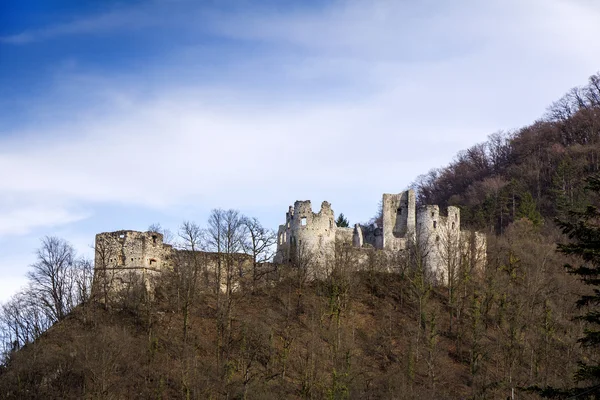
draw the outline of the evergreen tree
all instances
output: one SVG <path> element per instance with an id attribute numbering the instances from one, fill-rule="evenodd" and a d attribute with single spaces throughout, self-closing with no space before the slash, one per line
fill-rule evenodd
<path id="1" fill-rule="evenodd" d="M 337 227 L 349 227 L 349 222 L 347 218 L 345 217 L 343 213 L 340 213 L 338 217 L 335 222 Z"/>
<path id="2" fill-rule="evenodd" d="M 585 385 L 565 390 L 560 390 L 553 388 L 537 389 L 543 397 L 557 398 L 600 399 L 600 358 L 598 351 L 600 347 L 600 212 L 597 206 L 589 205 L 584 211 L 570 211 L 570 221 L 560 220 L 557 223 L 570 240 L 570 242 L 558 245 L 558 250 L 565 254 L 575 256 L 583 260 L 582 265 L 574 266 L 569 264 L 565 265 L 569 273 L 578 276 L 584 283 L 592 288 L 591 293 L 581 295 L 577 303 L 578 308 L 585 308 L 587 312 L 575 318 L 588 323 L 583 336 L 577 341 L 583 346 L 591 349 L 590 356 L 584 361 L 580 361 L 575 377 L 575 382 Z M 589 189 L 600 194 L 600 176 L 594 176 L 587 179 Z"/>
<path id="3" fill-rule="evenodd" d="M 536 227 L 542 223 L 542 217 L 540 213 L 537 208 L 536 202 L 530 192 L 527 191 L 522 195 L 519 207 L 517 213 L 517 217 L 522 218 L 528 218 Z"/>

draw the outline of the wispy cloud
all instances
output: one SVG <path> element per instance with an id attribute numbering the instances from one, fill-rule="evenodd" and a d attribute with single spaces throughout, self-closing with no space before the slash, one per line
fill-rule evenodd
<path id="1" fill-rule="evenodd" d="M 143 7 L 136 8 L 130 8 L 114 10 L 98 15 L 73 17 L 71 21 L 39 28 L 34 28 L 16 34 L 0 37 L 0 43 L 16 45 L 21 45 L 53 39 L 65 36 L 114 33 L 124 30 L 134 30 L 162 24 L 162 20 L 159 15 L 153 14 L 151 8 Z"/>
<path id="2" fill-rule="evenodd" d="M 11 235 L 23 235 L 29 233 L 32 229 L 37 228 L 51 227 L 57 225 L 61 225 L 81 220 L 87 217 L 87 214 L 79 213 L 62 206 L 53 206 L 46 204 L 42 201 L 29 207 L 17 206 L 2 207 L 0 214 L 0 237 Z"/>
<path id="3" fill-rule="evenodd" d="M 482 139 L 494 130 L 515 128 L 538 117 L 552 100 L 596 70 L 600 43 L 587 40 L 600 34 L 599 26 L 589 23 L 568 27 L 556 21 L 575 20 L 592 22 L 599 9 L 594 3 L 556 1 L 542 2 L 426 2 L 415 6 L 405 2 L 337 2 L 321 9 L 292 12 L 252 12 L 244 9 L 237 14 L 216 13 L 199 28 L 187 18 L 188 42 L 145 71 L 123 71 L 117 76 L 97 76 L 87 71 L 61 72 L 52 91 L 30 104 L 31 122 L 10 130 L 11 141 L 0 139 L 0 170 L 19 171 L 0 180 L 0 194 L 18 199 L 9 204 L 0 204 L 0 221 L 9 227 L 0 232 L 27 232 L 36 227 L 70 223 L 87 215 L 83 210 L 98 204 L 124 204 L 165 210 L 189 203 L 203 207 L 251 207 L 266 204 L 280 206 L 299 198 L 330 199 L 348 213 L 369 217 L 355 207 L 373 193 L 400 190 L 419 174 L 448 161 L 456 151 Z M 132 27 L 148 27 L 160 20 L 177 21 L 165 7 L 166 16 L 135 8 L 36 30 L 3 39 L 14 44 L 45 40 L 62 36 L 107 32 Z M 201 31 L 241 45 L 260 49 L 260 53 L 227 54 L 207 60 L 207 44 L 192 38 Z M 60 115 L 64 120 L 47 122 L 39 114 Z M 213 65 L 209 80 L 197 70 Z M 187 14 L 198 15 L 198 9 L 191 8 Z M 27 208 L 16 205 L 27 200 Z"/>

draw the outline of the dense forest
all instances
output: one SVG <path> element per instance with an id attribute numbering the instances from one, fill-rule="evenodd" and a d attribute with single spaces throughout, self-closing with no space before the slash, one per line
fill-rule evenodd
<path id="1" fill-rule="evenodd" d="M 459 153 L 451 164 L 446 167 L 432 170 L 427 174 L 421 176 L 411 185 L 417 190 L 421 204 L 455 205 L 461 207 L 461 222 L 469 226 L 492 233 L 500 234 L 513 222 L 524 217 L 539 225 L 543 220 L 551 224 L 554 217 L 565 217 L 568 210 L 582 207 L 590 202 L 589 191 L 584 190 L 585 178 L 600 171 L 600 74 L 590 76 L 587 86 L 574 88 L 549 107 L 545 117 L 531 125 L 513 132 L 498 132 L 490 135 L 488 140 Z"/>
<path id="2" fill-rule="evenodd" d="M 586 261 L 596 261 L 562 232 L 593 242 L 597 238 L 586 229 L 600 217 L 584 207 L 598 204 L 597 191 L 587 189 L 585 179 L 598 173 L 600 150 L 600 76 L 594 74 L 585 87 L 573 89 L 550 107 L 545 118 L 515 132 L 492 134 L 487 142 L 460 153 L 449 166 L 431 171 L 414 182 L 420 203 L 460 206 L 463 224 L 488 233 L 487 263 L 481 271 L 467 258 L 461 259 L 444 287 L 432 285 L 417 245 L 389 259 L 373 250 L 366 265 L 358 272 L 354 252 L 338 247 L 323 280 L 309 280 L 306 273 L 311 256 L 299 257 L 290 265 L 276 266 L 264 262 L 269 248 L 248 246 L 248 228 L 232 209 L 225 212 L 239 228 L 233 231 L 210 219 L 206 229 L 186 222 L 174 236 L 181 248 L 214 250 L 214 239 L 223 240 L 231 251 L 218 250 L 230 283 L 224 292 L 203 271 L 202 259 L 176 263 L 174 269 L 157 277 L 154 293 L 148 293 L 143 284 L 132 284 L 110 299 L 91 289 L 91 262 L 78 258 L 65 240 L 45 237 L 30 275 L 30 285 L 1 307 L 0 324 L 4 349 L 0 372 L 0 398 L 201 399 L 362 398 L 366 399 L 535 398 L 549 394 L 596 398 L 594 374 L 582 375 L 582 365 L 598 363 L 598 352 L 588 324 L 600 318 L 596 313 L 582 319 L 581 296 L 592 291 L 565 264 L 579 265 L 582 252 Z M 254 273 L 242 276 L 234 274 L 238 250 L 253 255 Z M 254 219 L 263 240 L 273 240 Z M 586 224 L 570 226 L 584 215 Z"/>

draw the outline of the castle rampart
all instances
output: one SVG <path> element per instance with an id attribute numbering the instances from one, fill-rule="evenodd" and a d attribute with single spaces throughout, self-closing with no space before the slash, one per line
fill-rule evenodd
<path id="1" fill-rule="evenodd" d="M 378 250 L 386 257 L 406 250 L 411 243 L 417 244 L 424 257 L 426 267 L 437 282 L 446 283 L 458 264 L 466 257 L 470 257 L 473 265 L 482 265 L 485 261 L 486 239 L 485 234 L 460 230 L 460 208 L 449 206 L 444 216 L 437 205 L 426 205 L 416 210 L 416 199 L 414 191 L 409 190 L 398 194 L 384 194 L 382 201 L 382 226 L 356 224 L 353 228 L 337 227 L 334 213 L 329 202 L 323 201 L 318 212 L 313 212 L 310 201 L 297 201 L 287 210 L 285 223 L 279 226 L 277 234 L 277 248 L 274 263 L 292 263 L 299 260 L 298 255 L 309 254 L 311 259 L 304 267 L 310 268 L 309 274 L 313 277 L 323 277 L 329 263 L 335 259 L 335 249 L 342 245 L 355 250 L 358 267 L 367 258 L 368 251 Z M 200 260 L 203 276 L 224 276 L 215 273 L 222 260 L 220 254 L 179 250 L 164 242 L 163 234 L 156 232 L 121 231 L 96 234 L 95 279 L 95 288 L 110 286 L 113 290 L 125 287 L 139 277 L 150 291 L 152 277 L 178 263 L 181 267 Z M 240 275 L 252 264 L 247 254 L 239 254 L 232 258 Z M 189 256 L 202 253 L 205 257 Z M 220 282 L 218 286 L 222 288 L 224 283 Z"/>
<path id="2" fill-rule="evenodd" d="M 391 253 L 404 251 L 410 243 L 415 243 L 423 253 L 426 266 L 436 281 L 444 284 L 466 252 L 485 253 L 486 242 L 484 234 L 460 230 L 460 208 L 451 206 L 447 208 L 446 215 L 442 215 L 438 205 L 426 205 L 416 210 L 416 197 L 413 189 L 397 194 L 383 194 L 382 205 L 382 226 L 357 224 L 352 228 L 343 228 L 335 226 L 333 210 L 328 202 L 323 202 L 320 212 L 316 214 L 311 211 L 310 201 L 297 201 L 286 214 L 286 224 L 279 226 L 277 251 L 275 259 L 276 263 L 291 262 L 299 245 L 312 252 L 316 268 L 325 268 L 325 264 L 334 257 L 335 246 L 350 246 L 360 249 L 368 247 Z M 319 276 L 318 270 L 314 275 Z"/>
<path id="3" fill-rule="evenodd" d="M 163 235 L 157 232 L 142 232 L 126 230 L 96 234 L 95 244 L 95 267 L 94 288 L 96 292 L 106 293 L 109 291 L 114 294 L 136 283 L 142 283 L 148 292 L 152 293 L 154 278 L 161 273 L 174 267 L 187 268 L 191 267 L 198 268 L 205 279 L 212 279 L 216 282 L 216 273 L 218 265 L 226 264 L 224 254 L 177 249 L 170 245 L 164 243 Z M 252 265 L 251 256 L 242 253 L 228 254 L 228 262 L 233 264 L 238 275 L 246 274 Z M 225 290 L 226 284 L 226 272 L 221 272 L 220 290 Z"/>

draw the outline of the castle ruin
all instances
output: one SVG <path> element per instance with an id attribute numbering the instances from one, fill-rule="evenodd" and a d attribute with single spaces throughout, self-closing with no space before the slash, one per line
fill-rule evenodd
<path id="1" fill-rule="evenodd" d="M 485 262 L 486 236 L 480 232 L 460 231 L 460 210 L 456 207 L 448 207 L 446 214 L 442 215 L 437 205 L 422 206 L 417 212 L 415 193 L 412 189 L 398 194 L 383 194 L 381 226 L 356 224 L 353 228 L 337 226 L 330 203 L 326 201 L 322 202 L 319 212 L 313 212 L 310 201 L 297 201 L 287 210 L 285 224 L 279 226 L 277 234 L 277 250 L 273 261 L 276 265 L 294 262 L 300 253 L 309 254 L 312 259 L 311 276 L 317 278 L 324 276 L 328 262 L 334 259 L 336 247 L 350 248 L 358 254 L 357 269 L 369 251 L 378 251 L 387 256 L 401 253 L 416 244 L 422 253 L 427 268 L 438 283 L 447 283 L 448 272 L 465 257 L 471 258 L 472 265 L 481 266 Z M 164 242 L 163 235 L 157 232 L 140 232 L 128 230 L 96 234 L 94 288 L 106 293 L 128 288 L 135 282 L 143 285 L 148 292 L 152 292 L 154 278 L 177 265 L 181 267 L 194 262 L 200 265 L 206 282 L 222 280 L 217 286 L 224 290 L 224 276 L 215 272 L 225 262 L 234 263 L 238 275 L 243 276 L 253 263 L 248 254 L 232 254 L 224 261 L 223 254 L 175 249 Z"/>
<path id="2" fill-rule="evenodd" d="M 483 233 L 460 230 L 460 209 L 456 207 L 448 207 L 446 215 L 441 215 L 439 207 L 435 205 L 422 206 L 417 212 L 415 191 L 408 190 L 398 194 L 383 194 L 382 205 L 382 226 L 356 224 L 353 228 L 337 227 L 330 203 L 324 201 L 318 213 L 313 212 L 310 201 L 297 201 L 287 210 L 285 224 L 279 226 L 277 237 L 277 250 L 274 263 L 292 262 L 299 251 L 310 253 L 319 268 L 333 258 L 336 246 L 350 246 L 358 251 L 371 249 L 380 250 L 389 255 L 405 251 L 410 244 L 418 245 L 423 254 L 426 266 L 439 283 L 447 282 L 448 271 L 459 262 L 461 257 L 469 257 L 476 260 L 476 265 L 482 265 L 485 259 L 486 237 Z M 314 276 L 319 276 L 319 271 L 315 271 Z"/>
<path id="3" fill-rule="evenodd" d="M 218 286 L 224 291 L 227 284 L 227 269 L 235 270 L 236 275 L 242 275 L 251 269 L 252 261 L 248 254 L 238 253 L 225 255 L 211 252 L 178 249 L 169 244 L 164 243 L 164 238 L 161 233 L 149 231 L 143 232 L 128 230 L 100 233 L 95 236 L 95 260 L 94 291 L 104 293 L 115 293 L 130 288 L 136 284 L 144 287 L 149 294 L 153 292 L 155 279 L 162 273 L 168 270 L 172 270 L 176 265 L 184 268 L 192 265 L 200 270 L 201 279 L 207 284 L 217 282 L 216 273 L 218 266 L 223 269 Z"/>

